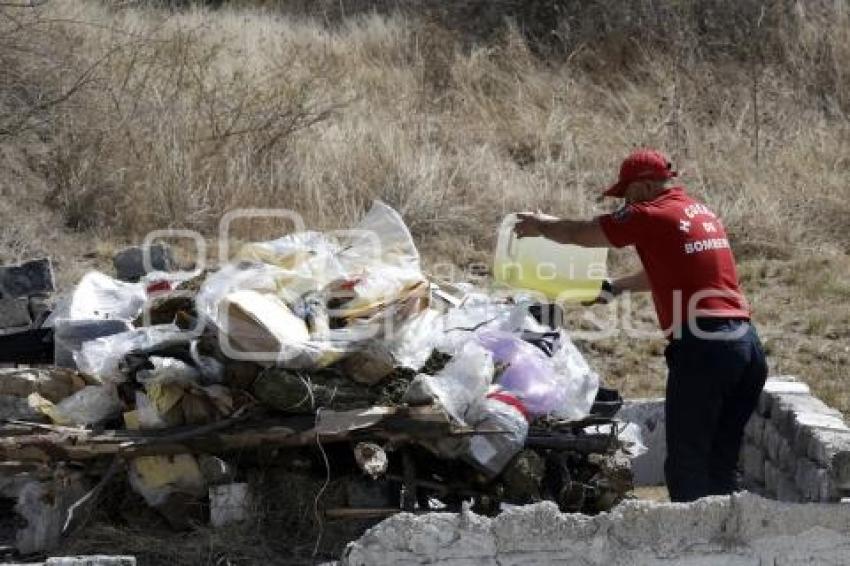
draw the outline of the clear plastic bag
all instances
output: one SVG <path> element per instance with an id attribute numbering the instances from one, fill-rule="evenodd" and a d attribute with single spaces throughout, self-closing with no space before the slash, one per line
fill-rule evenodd
<path id="1" fill-rule="evenodd" d="M 136 374 L 136 380 L 141 384 L 146 385 L 150 383 L 171 384 L 175 384 L 191 386 L 199 385 L 200 372 L 195 368 L 178 359 L 158 356 L 150 356 L 147 361 L 154 366 L 152 369 L 145 369 L 139 370 Z"/>
<path id="2" fill-rule="evenodd" d="M 365 266 L 382 264 L 414 272 L 420 272 L 420 258 L 413 239 L 400 214 L 382 201 L 377 200 L 372 203 L 371 208 L 354 229 L 349 231 L 341 239 L 342 251 L 338 256 L 343 266 L 350 272 L 355 272 Z"/>
<path id="3" fill-rule="evenodd" d="M 70 425 L 85 426 L 97 424 L 118 415 L 123 407 L 117 394 L 115 387 L 111 385 L 104 385 L 100 386 L 87 386 L 54 405 L 47 402 L 36 394 L 31 394 L 30 405 L 39 404 L 39 409 L 47 414 L 54 423 L 61 425 Z"/>
<path id="4" fill-rule="evenodd" d="M 429 395 L 436 399 L 449 415 L 458 423 L 464 425 L 474 419 L 480 404 L 485 400 L 485 395 L 493 377 L 494 367 L 492 355 L 475 341 L 469 341 L 461 350 L 440 372 L 433 376 L 424 374 L 418 375 L 411 384 L 405 396 L 411 402 L 421 401 L 422 397 Z"/>
<path id="5" fill-rule="evenodd" d="M 431 355 L 436 345 L 442 336 L 442 330 L 439 326 L 440 313 L 430 308 L 405 321 L 388 339 L 388 344 L 390 352 L 396 362 L 400 366 L 418 371 L 426 362 Z"/>
<path id="6" fill-rule="evenodd" d="M 334 236 L 312 232 L 291 234 L 277 240 L 247 245 L 240 254 L 244 261 L 226 266 L 207 278 L 196 298 L 197 311 L 227 335 L 232 315 L 225 302 L 238 291 L 253 291 L 285 304 L 287 308 L 308 316 L 314 309 L 303 309 L 305 295 L 323 297 L 326 302 L 335 299 L 335 308 L 327 308 L 328 315 L 342 320 L 342 327 L 332 329 L 325 324 L 305 340 L 265 341 L 261 345 L 270 347 L 263 350 L 250 344 L 241 348 L 229 348 L 225 355 L 269 365 L 298 369 L 324 367 L 355 351 L 372 339 L 382 337 L 387 321 L 402 321 L 421 309 L 418 292 L 426 283 L 419 267 L 419 256 L 409 232 L 397 212 L 377 200 L 361 222 L 352 230 L 337 232 Z M 336 291 L 344 291 L 345 297 L 333 297 Z M 298 325 L 287 323 L 286 327 L 293 328 Z"/>

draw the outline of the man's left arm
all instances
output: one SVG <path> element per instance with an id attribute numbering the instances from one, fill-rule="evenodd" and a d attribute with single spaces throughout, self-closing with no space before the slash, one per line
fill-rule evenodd
<path id="1" fill-rule="evenodd" d="M 612 245 L 602 229 L 598 219 L 586 220 L 577 220 L 550 218 L 534 214 L 521 214 L 517 214 L 519 219 L 514 229 L 518 238 L 529 237 L 543 237 L 562 244 L 572 244 L 587 247 L 611 247 Z"/>

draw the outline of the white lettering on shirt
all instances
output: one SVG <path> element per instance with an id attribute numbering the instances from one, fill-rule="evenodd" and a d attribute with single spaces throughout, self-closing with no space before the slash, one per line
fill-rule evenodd
<path id="1" fill-rule="evenodd" d="M 712 238 L 708 239 L 698 240 L 685 243 L 684 248 L 685 253 L 689 255 L 694 253 L 698 253 L 711 250 L 722 249 L 726 249 L 730 247 L 729 243 L 727 238 Z"/>
<path id="2" fill-rule="evenodd" d="M 716 217 L 714 213 L 705 205 L 700 203 L 695 203 L 686 207 L 684 210 L 685 214 L 690 220 L 699 215 L 704 215 L 709 216 L 712 218 Z"/>

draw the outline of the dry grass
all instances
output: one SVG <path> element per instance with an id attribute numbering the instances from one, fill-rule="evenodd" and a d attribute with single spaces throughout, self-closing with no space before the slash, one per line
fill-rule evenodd
<path id="1" fill-rule="evenodd" d="M 560 215 L 590 215 L 612 208 L 597 198 L 626 152 L 638 145 L 661 146 L 674 156 L 690 189 L 723 215 L 741 263 L 741 274 L 776 373 L 794 373 L 810 383 L 817 394 L 850 415 L 850 258 L 850 72 L 850 27 L 847 1 L 708 2 L 592 1 L 282 0 L 230 2 L 230 9 L 169 11 L 151 6 L 170 2 L 54 0 L 35 8 L 0 7 L 0 261 L 48 253 L 57 261 L 61 284 L 69 286 L 86 266 L 107 268 L 111 249 L 163 227 L 193 228 L 213 239 L 221 213 L 241 206 L 295 208 L 316 228 L 346 227 L 376 197 L 401 209 L 430 265 L 447 261 L 461 269 L 489 260 L 496 223 L 506 211 L 539 208 Z M 167 545 L 146 534 L 97 525 L 79 542 L 81 550 L 138 552 L 152 563 L 256 563 L 280 558 L 257 532 L 233 533 L 241 546 L 234 553 L 229 533 L 196 532 L 169 536 Z M 628 396 L 664 394 L 663 341 L 616 338 L 578 343 L 607 382 Z M 651 327 L 652 309 L 645 297 L 636 299 L 636 321 Z M 631 252 L 616 252 L 612 269 L 619 272 L 636 264 Z M 283 231 L 266 225 L 242 236 L 259 238 Z M 583 309 L 569 313 L 580 326 Z"/>
<path id="2" fill-rule="evenodd" d="M 833 331 L 836 304 L 847 304 L 846 288 L 835 273 L 846 273 L 850 184 L 850 77 L 843 63 L 850 58 L 850 28 L 844 3 L 770 3 L 740 2 L 713 13 L 706 3 L 605 2 L 407 2 L 407 11 L 390 15 L 367 10 L 397 2 L 233 2 L 231 9 L 167 11 L 139 1 L 124 9 L 88 0 L 67 0 L 30 8 L 0 7 L 0 190 L 0 253 L 5 261 L 47 252 L 59 261 L 60 281 L 69 285 L 84 266 L 103 265 L 113 247 L 138 240 L 149 230 L 167 227 L 193 228 L 213 238 L 222 212 L 240 207 L 283 207 L 297 210 L 316 228 L 348 226 L 374 197 L 400 208 L 431 265 L 446 261 L 462 269 L 489 260 L 496 221 L 507 211 L 537 208 L 564 215 L 591 215 L 611 208 L 597 198 L 626 151 L 641 144 L 666 148 L 684 171 L 688 186 L 725 217 L 760 324 L 786 330 L 801 320 L 792 350 Z M 609 379 L 631 393 L 660 391 L 663 342 L 614 339 L 583 345 Z M 614 255 L 614 270 L 625 270 L 636 262 L 629 252 Z M 260 238 L 286 229 L 265 224 L 242 236 Z M 638 320 L 653 323 L 647 300 L 639 299 Z M 791 272 L 790 280 L 757 274 L 766 269 Z M 843 364 L 825 360 L 826 374 L 838 376 Z M 804 263 L 815 257 L 830 258 L 825 265 Z M 790 349 L 774 348 L 777 362 Z"/>

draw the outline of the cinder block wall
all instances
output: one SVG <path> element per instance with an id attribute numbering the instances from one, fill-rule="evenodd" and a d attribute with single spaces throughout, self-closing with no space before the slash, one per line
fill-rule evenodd
<path id="1" fill-rule="evenodd" d="M 743 487 L 767 497 L 794 502 L 819 502 L 838 501 L 844 497 L 850 497 L 850 431 L 840 413 L 813 396 L 807 386 L 791 377 L 784 376 L 768 379 L 757 409 L 747 425 L 740 455 L 740 466 L 743 476 Z M 663 398 L 628 401 L 617 415 L 621 420 L 638 424 L 641 428 L 644 443 L 648 449 L 647 453 L 632 460 L 635 484 L 639 486 L 664 484 L 663 466 L 666 450 Z"/>
<path id="2" fill-rule="evenodd" d="M 837 501 L 850 493 L 850 431 L 839 411 L 829 407 L 811 394 L 808 386 L 789 377 L 768 379 L 756 412 L 746 427 L 740 458 L 745 487 L 752 491 L 784 501 L 800 502 Z"/>

